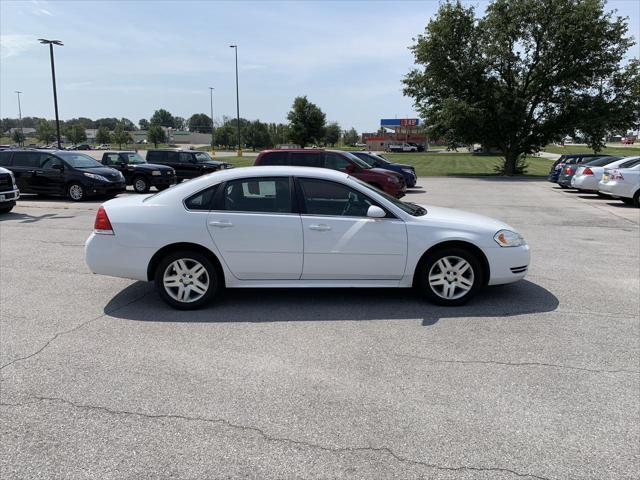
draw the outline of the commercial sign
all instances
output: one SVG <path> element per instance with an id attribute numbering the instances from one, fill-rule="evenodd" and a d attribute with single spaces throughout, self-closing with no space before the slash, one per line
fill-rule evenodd
<path id="1" fill-rule="evenodd" d="M 416 126 L 420 125 L 420 120 L 417 118 L 406 118 L 402 119 L 380 119 L 380 126 L 385 127 L 399 127 L 412 126 Z"/>

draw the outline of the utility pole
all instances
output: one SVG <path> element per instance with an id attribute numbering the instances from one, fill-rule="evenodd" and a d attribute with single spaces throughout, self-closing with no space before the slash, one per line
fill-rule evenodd
<path id="1" fill-rule="evenodd" d="M 20 94 L 24 92 L 18 91 L 14 91 L 17 95 L 18 104 L 19 110 L 19 124 L 21 135 L 21 146 L 24 147 L 24 140 L 25 140 L 22 121 L 21 110 Z"/>
<path id="2" fill-rule="evenodd" d="M 213 105 L 213 93 L 214 87 L 209 87 L 210 91 L 210 102 L 211 124 L 211 155 L 215 157 L 214 128 Z"/>
<path id="3" fill-rule="evenodd" d="M 52 74 L 55 116 L 57 137 L 57 143 L 58 149 L 62 149 L 60 132 L 60 128 L 58 110 L 57 95 L 55 73 L 55 65 L 54 60 L 53 45 L 62 46 L 64 45 L 61 41 L 57 40 L 38 39 L 41 44 L 48 44 L 50 51 L 50 59 Z"/>
<path id="4" fill-rule="evenodd" d="M 241 142 L 240 127 L 239 104 L 239 94 L 238 71 L 238 60 L 237 53 L 238 45 L 230 45 L 230 48 L 234 48 L 235 52 L 235 62 L 236 84 L 236 89 L 237 111 L 237 155 L 242 156 Z"/>

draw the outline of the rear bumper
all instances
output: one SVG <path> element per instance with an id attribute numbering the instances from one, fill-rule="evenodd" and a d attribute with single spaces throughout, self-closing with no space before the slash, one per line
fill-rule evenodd
<path id="1" fill-rule="evenodd" d="M 598 180 L 592 175 L 581 175 L 579 176 L 574 176 L 571 181 L 571 186 L 577 189 L 587 191 L 598 191 Z"/>
<path id="2" fill-rule="evenodd" d="M 562 175 L 558 177 L 557 183 L 560 185 L 568 187 L 571 185 L 571 180 L 573 177 L 573 175 L 569 176 L 570 175 Z"/>
<path id="3" fill-rule="evenodd" d="M 19 189 L 14 189 L 12 190 L 4 191 L 0 191 L 0 204 L 4 203 L 15 202 L 20 197 L 20 193 Z"/>
<path id="4" fill-rule="evenodd" d="M 92 233 L 85 243 L 85 261 L 91 271 L 96 274 L 147 281 L 147 268 L 152 255 L 148 249 L 144 248 L 123 247 L 117 240 L 116 235 L 104 235 Z"/>

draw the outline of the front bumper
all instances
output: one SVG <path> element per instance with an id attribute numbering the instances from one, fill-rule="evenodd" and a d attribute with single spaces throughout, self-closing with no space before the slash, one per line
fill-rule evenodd
<path id="1" fill-rule="evenodd" d="M 489 263 L 490 271 L 489 285 L 495 285 L 511 283 L 520 280 L 526 276 L 530 263 L 530 251 L 528 245 L 514 247 L 501 247 L 499 246 L 483 249 Z"/>
<path id="2" fill-rule="evenodd" d="M 19 189 L 15 189 L 11 190 L 5 191 L 0 191 L 0 203 L 10 202 L 14 202 L 19 199 L 20 195 L 20 193 Z"/>
<path id="3" fill-rule="evenodd" d="M 149 176 L 151 186 L 168 186 L 176 184 L 176 175 L 161 175 L 159 176 Z"/>
<path id="4" fill-rule="evenodd" d="M 126 188 L 126 181 L 121 181 L 119 182 L 99 183 L 95 183 L 87 188 L 87 194 L 93 196 L 112 195 L 125 192 Z"/>

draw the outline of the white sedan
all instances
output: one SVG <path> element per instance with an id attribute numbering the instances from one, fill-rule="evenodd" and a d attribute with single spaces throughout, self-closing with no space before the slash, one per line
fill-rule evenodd
<path id="1" fill-rule="evenodd" d="M 606 167 L 602 179 L 598 184 L 598 189 L 601 194 L 607 195 L 619 198 L 629 205 L 640 207 L 640 156 L 627 158 L 625 162 L 620 164 L 615 168 Z"/>
<path id="2" fill-rule="evenodd" d="M 571 179 L 571 187 L 586 192 L 598 192 L 598 184 L 602 178 L 605 168 L 614 168 L 628 160 L 627 158 L 611 157 L 600 157 L 578 166 L 574 176 Z"/>
<path id="3" fill-rule="evenodd" d="M 400 201 L 344 173 L 324 168 L 284 167 L 251 167 L 220 171 L 185 182 L 151 196 L 130 196 L 107 201 L 97 212 L 94 231 L 86 242 L 86 262 L 93 273 L 154 282 L 161 298 L 174 308 L 196 309 L 208 302 L 223 288 L 292 287 L 414 287 L 431 301 L 444 305 L 459 305 L 467 301 L 484 286 L 515 282 L 526 275 L 529 264 L 529 248 L 521 235 L 508 225 L 490 218 L 447 208 L 417 205 Z"/>

